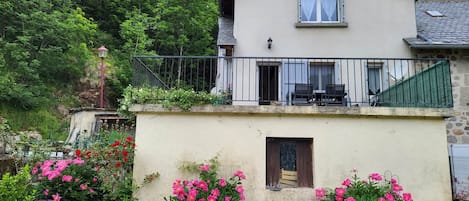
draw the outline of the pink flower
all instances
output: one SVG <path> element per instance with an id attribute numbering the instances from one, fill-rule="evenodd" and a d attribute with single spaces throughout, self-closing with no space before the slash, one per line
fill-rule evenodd
<path id="1" fill-rule="evenodd" d="M 337 196 L 336 197 L 335 201 L 343 201 L 343 197 Z"/>
<path id="2" fill-rule="evenodd" d="M 95 191 L 94 190 L 90 188 L 89 191 L 90 193 L 94 193 Z"/>
<path id="3" fill-rule="evenodd" d="M 218 197 L 220 195 L 220 191 L 216 188 L 214 189 L 212 189 L 211 194 L 212 195 L 216 197 Z"/>
<path id="4" fill-rule="evenodd" d="M 64 170 L 68 167 L 69 163 L 65 160 L 59 160 L 58 162 L 57 160 L 56 167 L 57 167 L 56 170 L 62 171 Z"/>
<path id="5" fill-rule="evenodd" d="M 85 162 L 85 161 L 78 157 L 76 158 L 72 161 L 72 164 L 77 165 L 84 164 Z"/>
<path id="6" fill-rule="evenodd" d="M 412 197 L 410 193 L 403 193 L 403 201 L 413 201 Z"/>
<path id="7" fill-rule="evenodd" d="M 205 201 L 205 199 L 203 198 L 201 198 L 197 201 Z"/>
<path id="8" fill-rule="evenodd" d="M 236 186 L 235 189 L 238 193 L 243 193 L 244 191 L 244 190 L 243 186 L 239 185 L 240 186 Z"/>
<path id="9" fill-rule="evenodd" d="M 397 184 L 397 180 L 393 178 L 391 178 L 391 183 L 393 184 Z"/>
<path id="10" fill-rule="evenodd" d="M 58 193 L 54 195 L 52 195 L 53 199 L 53 201 L 60 201 L 61 199 L 60 195 Z"/>
<path id="11" fill-rule="evenodd" d="M 32 174 L 35 175 L 38 173 L 38 168 L 37 167 L 33 167 L 32 170 Z"/>
<path id="12" fill-rule="evenodd" d="M 210 195 L 207 197 L 207 201 L 216 201 L 217 199 L 218 198 L 212 195 Z"/>
<path id="13" fill-rule="evenodd" d="M 373 173 L 369 175 L 370 178 L 375 181 L 381 181 L 382 180 L 382 176 L 378 173 Z"/>
<path id="14" fill-rule="evenodd" d="M 79 182 L 79 178 L 75 178 L 74 182 Z"/>
<path id="15" fill-rule="evenodd" d="M 376 201 L 387 201 L 383 198 L 382 197 L 378 198 L 378 200 Z"/>
<path id="16" fill-rule="evenodd" d="M 44 191 L 44 195 L 48 196 L 49 194 L 49 189 L 47 189 Z"/>
<path id="17" fill-rule="evenodd" d="M 83 190 L 87 190 L 88 188 L 87 184 L 80 184 L 80 189 Z"/>
<path id="18" fill-rule="evenodd" d="M 210 166 L 207 164 L 200 166 L 199 169 L 201 172 L 206 172 L 210 170 Z"/>
<path id="19" fill-rule="evenodd" d="M 403 187 L 398 184 L 392 184 L 392 190 L 395 192 L 399 192 L 403 190 Z"/>
<path id="20" fill-rule="evenodd" d="M 93 178 L 92 180 L 93 182 L 97 182 L 99 180 L 97 178 Z"/>
<path id="21" fill-rule="evenodd" d="M 197 196 L 198 192 L 196 188 L 192 188 L 189 190 L 189 194 L 187 198 L 187 201 L 195 201 Z"/>
<path id="22" fill-rule="evenodd" d="M 231 197 L 227 196 L 226 196 L 224 200 L 225 201 L 231 201 Z"/>
<path id="23" fill-rule="evenodd" d="M 351 185 L 351 181 L 348 177 L 347 179 L 345 179 L 342 183 L 343 186 L 347 186 L 347 187 Z"/>
<path id="24" fill-rule="evenodd" d="M 356 201 L 353 197 L 349 197 L 344 200 L 345 201 Z"/>
<path id="25" fill-rule="evenodd" d="M 323 199 L 326 193 L 326 190 L 323 188 L 317 188 L 319 189 L 315 189 L 316 199 L 319 200 Z"/>
<path id="26" fill-rule="evenodd" d="M 395 201 L 394 196 L 392 194 L 388 193 L 385 194 L 386 201 Z"/>
<path id="27" fill-rule="evenodd" d="M 345 194 L 346 193 L 346 189 L 344 188 L 336 188 L 336 190 L 335 188 L 336 196 L 341 197 L 343 197 Z"/>
<path id="28" fill-rule="evenodd" d="M 52 170 L 54 171 L 49 171 L 48 176 L 47 174 L 48 180 L 52 180 L 60 176 L 61 174 L 59 170 Z"/>
<path id="29" fill-rule="evenodd" d="M 234 174 L 234 176 L 236 176 L 240 178 L 241 179 L 246 179 L 246 177 L 242 171 L 241 170 L 237 170 Z"/>
<path id="30" fill-rule="evenodd" d="M 245 200 L 245 195 L 242 193 L 240 193 L 240 200 Z"/>
<path id="31" fill-rule="evenodd" d="M 67 182 L 71 182 L 73 178 L 73 177 L 69 175 L 66 175 L 62 176 L 62 181 Z"/>
<path id="32" fill-rule="evenodd" d="M 223 187 L 227 185 L 227 184 L 224 178 L 220 178 L 219 183 L 218 181 L 219 186 Z"/>
<path id="33" fill-rule="evenodd" d="M 199 189 L 200 188 L 205 192 L 209 191 L 208 190 L 208 186 L 206 182 L 202 181 L 201 180 L 198 184 Z"/>

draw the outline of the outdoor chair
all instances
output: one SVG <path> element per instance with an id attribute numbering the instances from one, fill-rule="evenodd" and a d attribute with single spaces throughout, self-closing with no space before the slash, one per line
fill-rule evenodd
<path id="1" fill-rule="evenodd" d="M 321 100 L 322 104 L 326 105 L 331 105 L 346 106 L 346 101 L 345 84 L 330 84 L 326 85 L 326 90 L 324 94 L 322 94 Z"/>
<path id="2" fill-rule="evenodd" d="M 292 94 L 292 104 L 295 105 L 307 105 L 311 104 L 313 97 L 313 87 L 311 84 L 307 84 L 297 83 L 296 82 L 294 91 Z"/>

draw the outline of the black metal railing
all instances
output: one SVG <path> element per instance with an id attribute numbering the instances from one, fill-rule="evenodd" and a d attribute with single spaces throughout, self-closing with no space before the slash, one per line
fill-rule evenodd
<path id="1" fill-rule="evenodd" d="M 223 96 L 228 100 L 222 103 L 240 105 L 303 105 L 374 106 L 399 107 L 452 107 L 451 79 L 448 60 L 442 59 L 412 59 L 390 58 L 304 58 L 282 57 L 227 57 L 205 56 L 135 56 L 133 60 L 134 69 L 133 76 L 133 86 L 147 85 L 165 88 L 185 88 L 209 92 Z"/>

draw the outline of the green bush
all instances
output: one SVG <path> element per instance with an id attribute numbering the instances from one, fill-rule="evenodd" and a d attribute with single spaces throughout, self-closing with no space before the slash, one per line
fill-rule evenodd
<path id="1" fill-rule="evenodd" d="M 32 185 L 30 173 L 31 168 L 29 166 L 25 166 L 19 173 L 14 176 L 12 176 L 8 173 L 5 174 L 0 181 L 0 200 L 5 201 L 19 201 L 17 200 L 25 201 L 29 201 L 33 200 L 36 191 L 32 189 Z"/>
<path id="2" fill-rule="evenodd" d="M 128 111 L 131 105 L 136 104 L 161 104 L 167 108 L 174 107 L 178 107 L 184 110 L 189 110 L 192 106 L 208 104 L 213 104 L 219 100 L 220 100 L 220 96 L 213 95 L 206 92 L 196 92 L 193 90 L 179 89 L 175 89 L 165 90 L 160 88 L 148 87 L 137 88 L 130 86 L 124 89 L 123 97 L 120 101 L 120 111 L 128 114 Z"/>

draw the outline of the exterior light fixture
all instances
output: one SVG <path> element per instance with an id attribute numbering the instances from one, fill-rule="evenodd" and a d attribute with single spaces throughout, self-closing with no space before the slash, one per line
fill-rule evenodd
<path id="1" fill-rule="evenodd" d="M 268 45 L 268 49 L 271 49 L 272 47 L 272 43 L 273 41 L 270 36 L 267 41 Z"/>
<path id="2" fill-rule="evenodd" d="M 104 76 L 105 78 L 104 71 L 105 66 L 104 63 L 104 59 L 107 55 L 108 51 L 108 49 L 103 46 L 102 46 L 98 48 L 98 55 L 101 59 L 100 70 L 100 108 L 104 108 Z"/>

